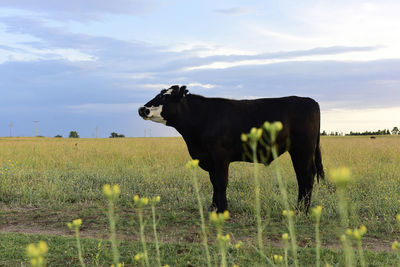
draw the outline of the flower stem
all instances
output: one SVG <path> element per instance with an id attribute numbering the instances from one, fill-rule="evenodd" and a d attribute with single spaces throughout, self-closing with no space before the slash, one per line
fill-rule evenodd
<path id="1" fill-rule="evenodd" d="M 226 245 L 222 239 L 219 239 L 218 242 L 219 247 L 221 255 L 221 267 L 227 267 L 226 254 L 225 245 Z M 217 228 L 217 237 L 222 237 L 222 228 L 223 227 L 219 226 Z"/>
<path id="2" fill-rule="evenodd" d="M 341 218 L 341 225 L 343 229 L 347 229 L 348 227 L 348 217 L 347 204 L 345 194 L 345 189 L 341 186 L 340 185 L 337 189 L 339 211 Z M 353 266 L 353 251 L 350 243 L 347 237 L 343 242 L 344 252 L 345 256 L 346 266 L 350 266 L 349 267 Z"/>
<path id="3" fill-rule="evenodd" d="M 119 255 L 116 238 L 116 225 L 114 217 L 114 204 L 112 200 L 109 200 L 108 203 L 108 213 L 110 228 L 110 240 L 112 249 L 113 257 L 113 262 L 115 266 L 119 263 Z"/>
<path id="4" fill-rule="evenodd" d="M 293 256 L 294 265 L 297 267 L 298 266 L 297 253 L 297 246 L 295 232 L 293 217 L 289 213 L 290 209 L 286 190 L 284 186 L 280 169 L 278 163 L 276 163 L 275 166 L 276 177 L 277 177 L 279 189 L 281 194 L 283 204 L 288 213 L 287 219 L 288 218 L 289 231 Z M 278 157 L 277 149 L 275 145 L 272 145 L 271 148 L 272 156 L 275 161 Z"/>
<path id="5" fill-rule="evenodd" d="M 84 267 L 86 266 L 83 259 L 82 254 L 82 250 L 80 241 L 79 232 L 79 228 L 75 228 L 75 234 L 77 242 L 78 256 L 81 266 Z"/>
<path id="6" fill-rule="evenodd" d="M 284 257 L 285 267 L 288 267 L 288 250 L 286 246 L 284 249 Z"/>
<path id="7" fill-rule="evenodd" d="M 360 263 L 361 267 L 365 267 L 366 266 L 364 256 L 362 245 L 362 243 L 360 239 L 357 243 L 358 243 L 358 250 L 360 259 Z"/>
<path id="8" fill-rule="evenodd" d="M 320 220 L 319 215 L 316 220 L 315 230 L 316 232 L 316 267 L 320 267 L 320 250 L 321 244 L 319 228 Z"/>
<path id="9" fill-rule="evenodd" d="M 263 230 L 262 227 L 260 201 L 260 191 L 259 172 L 258 168 L 257 149 L 257 143 L 252 146 L 253 157 L 254 169 L 254 175 L 255 195 L 255 208 L 256 214 L 257 228 L 257 232 L 258 248 L 261 255 L 264 255 L 264 249 L 262 235 Z"/>
<path id="10" fill-rule="evenodd" d="M 156 229 L 156 221 L 155 208 L 155 204 L 152 204 L 151 207 L 152 212 L 153 226 L 153 230 L 155 241 L 156 250 L 157 260 L 158 266 L 161 267 L 160 252 L 159 248 L 159 244 L 158 237 Z"/>
<path id="11" fill-rule="evenodd" d="M 201 224 L 202 237 L 203 241 L 203 245 L 205 250 L 207 262 L 207 267 L 211 267 L 211 259 L 208 246 L 208 242 L 205 224 L 205 221 L 203 212 L 203 208 L 199 190 L 198 182 L 197 178 L 196 171 L 193 171 L 193 174 L 192 179 L 197 198 L 198 207 L 200 216 Z"/>
<path id="12" fill-rule="evenodd" d="M 144 234 L 144 230 L 143 213 L 143 209 L 139 207 L 138 212 L 140 228 L 140 236 L 143 249 L 144 257 L 146 265 L 146 266 L 150 266 L 147 252 L 146 243 Z"/>

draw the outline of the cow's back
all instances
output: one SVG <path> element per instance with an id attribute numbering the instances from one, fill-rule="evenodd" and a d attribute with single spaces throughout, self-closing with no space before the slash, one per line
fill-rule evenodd
<path id="1" fill-rule="evenodd" d="M 277 139 L 281 143 L 281 147 L 285 147 L 295 135 L 314 135 L 319 132 L 319 107 L 317 102 L 310 98 L 293 96 L 278 98 L 263 98 L 251 100 L 236 100 L 220 98 L 210 98 L 194 95 L 189 95 L 188 100 L 192 99 L 191 108 L 196 110 L 197 118 L 196 123 L 200 126 L 197 130 L 192 132 L 190 138 L 183 136 L 189 145 L 195 138 L 197 144 L 203 148 L 196 148 L 197 151 L 210 147 L 214 148 L 216 144 L 229 153 L 232 161 L 243 160 L 243 145 L 240 139 L 241 134 L 249 132 L 252 127 L 261 127 L 265 121 L 281 121 L 284 127 Z M 310 134 L 311 130 L 316 133 Z M 189 147 L 189 151 L 194 150 Z"/>

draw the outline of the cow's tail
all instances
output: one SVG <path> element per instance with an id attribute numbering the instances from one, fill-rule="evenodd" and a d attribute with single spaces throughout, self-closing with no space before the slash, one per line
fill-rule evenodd
<path id="1" fill-rule="evenodd" d="M 320 141 L 320 127 L 318 127 L 318 135 L 316 147 L 315 156 L 315 163 L 316 171 L 317 181 L 318 183 L 320 178 L 323 179 L 325 178 L 324 168 L 323 167 L 321 154 Z"/>
<path id="2" fill-rule="evenodd" d="M 315 159 L 316 169 L 317 181 L 319 182 L 320 177 L 322 179 L 326 178 L 325 177 L 325 175 L 322 162 L 321 151 L 319 142 L 320 136 L 318 136 L 318 141 L 315 153 Z"/>

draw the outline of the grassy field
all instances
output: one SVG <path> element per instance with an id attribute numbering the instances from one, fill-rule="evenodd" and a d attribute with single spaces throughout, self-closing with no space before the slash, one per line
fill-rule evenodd
<path id="1" fill-rule="evenodd" d="M 113 260 L 108 240 L 109 228 L 106 212 L 107 203 L 102 193 L 102 186 L 107 183 L 120 185 L 121 193 L 116 209 L 118 238 L 120 242 L 121 258 L 128 266 L 135 265 L 134 256 L 140 250 L 138 218 L 133 206 L 132 197 L 137 194 L 150 197 L 161 196 L 161 202 L 156 206 L 162 263 L 172 266 L 199 266 L 207 264 L 201 244 L 199 214 L 190 171 L 184 167 L 190 158 L 182 138 L 69 139 L 47 138 L 0 138 L 0 266 L 19 266 L 28 264 L 25 248 L 30 243 L 44 240 L 49 244 L 48 266 L 66 265 L 70 266 L 79 265 L 73 234 L 65 224 L 79 217 L 83 220 L 81 232 L 85 260 L 88 266 L 109 266 Z M 323 162 L 326 171 L 341 166 L 348 166 L 352 171 L 353 183 L 347 187 L 351 229 L 364 224 L 368 230 L 363 239 L 366 260 L 370 266 L 392 266 L 397 264 L 397 257 L 391 250 L 391 243 L 400 237 L 399 226 L 396 221 L 396 214 L 400 214 L 400 137 L 388 137 L 371 138 L 367 137 L 323 137 L 321 141 Z M 242 240 L 243 246 L 238 249 L 232 248 L 228 249 L 228 264 L 243 266 L 259 265 L 263 262 L 254 249 L 257 243 L 254 204 L 253 165 L 248 163 L 232 163 L 230 169 L 230 179 L 227 193 L 231 217 L 225 225 L 225 232 L 230 233 L 232 245 Z M 337 206 L 336 187 L 327 179 L 315 185 L 312 206 L 321 205 L 323 209 L 321 221 L 322 254 L 321 261 L 333 265 L 343 265 L 343 258 L 339 237 L 342 232 Z M 261 211 L 264 227 L 264 242 L 268 255 L 282 254 L 281 235 L 288 231 L 282 213 L 283 209 L 273 167 L 261 167 Z M 310 217 L 300 213 L 295 216 L 295 226 L 299 247 L 300 266 L 308 266 L 315 263 L 315 248 L 314 225 Z M 287 152 L 271 165 L 279 164 L 287 187 L 290 205 L 295 208 L 297 197 L 297 184 L 289 156 Z M 199 170 L 197 174 L 205 210 L 211 205 L 212 189 L 207 172 Z M 150 209 L 145 209 L 146 233 L 151 261 L 155 263 Z M 212 258 L 216 261 L 215 229 L 210 225 L 208 232 Z"/>

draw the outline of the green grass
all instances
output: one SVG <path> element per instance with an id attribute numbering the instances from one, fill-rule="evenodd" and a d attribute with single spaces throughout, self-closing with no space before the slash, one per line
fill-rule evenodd
<path id="1" fill-rule="evenodd" d="M 175 266 L 186 266 L 189 261 L 195 266 L 206 263 L 201 244 L 199 218 L 196 198 L 189 171 L 184 166 L 190 158 L 182 138 L 73 139 L 39 138 L 0 138 L 0 266 L 19 265 L 27 260 L 24 250 L 27 244 L 42 239 L 49 243 L 49 263 L 66 262 L 72 264 L 79 264 L 72 231 L 67 230 L 66 223 L 80 217 L 84 221 L 80 232 L 83 237 L 84 257 L 88 264 L 93 263 L 99 240 L 103 240 L 104 251 L 99 255 L 102 265 L 113 262 L 108 242 L 109 228 L 106 213 L 107 203 L 102 194 L 102 185 L 108 183 L 121 185 L 121 194 L 116 208 L 117 220 L 117 232 L 124 245 L 120 246 L 122 260 L 127 264 L 140 249 L 137 215 L 132 206 L 132 197 L 137 194 L 150 197 L 160 195 L 161 201 L 157 206 L 158 226 L 162 262 Z M 327 170 L 344 165 L 351 168 L 355 182 L 346 189 L 350 211 L 350 227 L 354 228 L 364 224 L 368 230 L 364 238 L 366 260 L 368 264 L 378 266 L 380 261 L 389 266 L 395 264 L 396 257 L 390 250 L 390 245 L 400 234 L 395 217 L 400 211 L 400 137 L 382 137 L 372 140 L 367 137 L 326 137 L 321 139 L 323 164 Z M 240 240 L 246 244 L 242 252 L 230 251 L 227 263 L 242 266 L 254 264 L 257 260 L 257 254 L 251 246 L 257 246 L 254 200 L 253 165 L 248 163 L 231 163 L 228 196 L 231 218 L 224 227 L 226 233 L 230 233 L 234 244 Z M 341 232 L 335 186 L 327 179 L 314 187 L 312 206 L 323 205 L 320 228 L 322 241 L 321 262 L 335 264 L 342 260 L 340 241 L 338 237 Z M 287 230 L 282 212 L 279 189 L 275 179 L 274 166 L 260 168 L 261 198 L 261 211 L 264 227 L 263 236 L 268 252 L 283 254 L 279 239 Z M 299 260 L 301 267 L 315 262 L 314 247 L 314 225 L 311 219 L 303 214 L 295 216 L 296 235 L 300 247 Z M 297 184 L 289 155 L 285 153 L 279 160 L 291 207 L 294 209 L 297 198 Z M 212 188 L 207 172 L 199 171 L 197 175 L 205 209 L 211 204 Z M 146 209 L 146 240 L 153 240 L 150 209 Z M 215 244 L 215 229 L 209 226 L 210 245 Z M 150 243 L 148 249 L 154 261 L 154 246 Z M 214 256 L 217 249 L 211 246 Z"/>
<path id="2" fill-rule="evenodd" d="M 25 254 L 25 247 L 30 243 L 35 243 L 41 240 L 45 241 L 49 245 L 48 262 L 49 266 L 79 266 L 79 261 L 77 255 L 75 241 L 74 237 L 54 235 L 38 235 L 15 233 L 0 233 L 0 266 L 20 266 L 27 263 L 28 259 Z M 171 266 L 206 266 L 206 260 L 203 253 L 203 249 L 199 243 L 172 243 L 162 243 L 160 248 L 162 260 L 162 264 L 168 264 Z M 88 266 L 109 266 L 112 261 L 111 247 L 105 240 L 90 238 L 81 238 L 83 249 L 83 256 Z M 230 266 L 234 264 L 241 266 L 252 266 L 264 263 L 260 258 L 258 254 L 254 251 L 253 247 L 245 245 L 239 249 L 230 249 L 228 253 L 228 263 Z M 391 266 L 395 265 L 396 257 L 393 253 L 367 251 L 366 258 L 370 266 Z M 135 252 L 140 251 L 141 245 L 139 241 L 122 241 L 120 244 L 121 257 L 125 260 L 125 265 L 130 266 L 135 264 L 133 259 Z M 323 263 L 327 262 L 334 265 L 343 262 L 343 258 L 340 251 L 335 249 L 323 249 L 321 252 L 321 258 Z M 303 248 L 299 250 L 299 259 L 303 266 L 309 266 L 315 264 L 315 250 L 310 248 Z M 154 244 L 149 244 L 150 258 L 150 264 L 154 267 L 156 264 Z M 278 248 L 269 248 L 266 252 L 270 255 L 278 253 L 282 254 L 282 250 Z M 217 248 L 211 245 L 210 250 L 215 255 Z M 215 256 L 212 260 L 216 261 Z"/>

